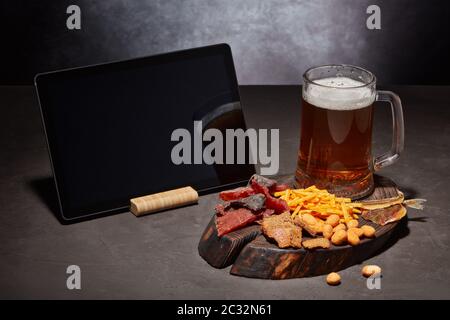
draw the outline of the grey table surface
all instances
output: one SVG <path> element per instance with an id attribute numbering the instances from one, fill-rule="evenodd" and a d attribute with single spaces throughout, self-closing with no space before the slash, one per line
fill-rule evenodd
<path id="1" fill-rule="evenodd" d="M 388 87 L 399 94 L 403 100 L 406 129 L 405 151 L 398 163 L 380 172 L 394 180 L 409 197 L 419 197 L 428 199 L 425 210 L 408 210 L 408 218 L 387 246 L 367 262 L 380 265 L 383 269 L 380 290 L 369 290 L 360 274 L 361 264 L 341 271 L 343 282 L 339 287 L 327 287 L 323 276 L 279 281 L 243 278 L 230 275 L 229 268 L 219 270 L 211 267 L 198 255 L 197 247 L 199 239 L 212 214 L 212 209 L 218 198 L 216 193 L 202 196 L 197 205 L 137 218 L 129 212 L 71 225 L 62 225 L 55 217 L 55 194 L 39 111 L 33 87 L 18 87 L 0 87 L 0 298 L 127 299 L 265 299 L 368 298 L 372 299 L 407 298 L 450 298 L 450 203 L 449 199 L 450 165 L 450 87 L 432 87 L 410 86 Z M 280 174 L 294 173 L 299 138 L 300 88 L 295 86 L 241 86 L 241 95 L 248 127 L 280 129 Z M 374 155 L 387 150 L 391 137 L 391 122 L 388 105 L 377 104 L 375 118 Z M 73 264 L 81 267 L 81 290 L 68 290 L 66 286 L 66 267 Z"/>

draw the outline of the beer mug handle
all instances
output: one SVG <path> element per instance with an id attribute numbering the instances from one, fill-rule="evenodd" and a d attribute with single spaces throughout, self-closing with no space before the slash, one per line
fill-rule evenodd
<path id="1" fill-rule="evenodd" d="M 394 93 L 390 91 L 386 91 L 378 90 L 376 96 L 376 101 L 389 102 L 391 106 L 393 121 L 393 132 L 392 145 L 390 151 L 386 153 L 379 156 L 375 157 L 373 165 L 375 171 L 379 170 L 396 162 L 400 155 L 403 150 L 404 144 L 404 124 L 402 106 L 399 96 Z"/>

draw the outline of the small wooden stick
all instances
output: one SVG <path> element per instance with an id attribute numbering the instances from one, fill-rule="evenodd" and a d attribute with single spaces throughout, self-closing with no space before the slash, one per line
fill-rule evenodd
<path id="1" fill-rule="evenodd" d="M 139 216 L 154 212 L 173 208 L 198 202 L 198 194 L 191 186 L 181 188 L 158 193 L 140 197 L 134 198 L 130 200 L 130 210 L 135 216 Z"/>

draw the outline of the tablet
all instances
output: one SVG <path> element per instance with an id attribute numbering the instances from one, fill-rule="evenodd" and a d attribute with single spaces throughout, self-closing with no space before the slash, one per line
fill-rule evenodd
<path id="1" fill-rule="evenodd" d="M 230 47 L 225 44 L 211 46 L 111 63 L 40 74 L 35 77 L 35 85 L 37 90 L 59 202 L 62 219 L 67 221 L 128 210 L 130 198 L 190 185 L 202 193 L 246 181 L 255 171 L 254 166 L 249 164 L 207 164 L 203 161 L 197 164 L 175 163 L 171 154 L 173 149 L 179 142 L 172 139 L 173 130 L 183 128 L 194 137 L 194 120 L 202 125 L 202 129 L 215 128 L 221 131 L 239 128 L 246 129 Z"/>

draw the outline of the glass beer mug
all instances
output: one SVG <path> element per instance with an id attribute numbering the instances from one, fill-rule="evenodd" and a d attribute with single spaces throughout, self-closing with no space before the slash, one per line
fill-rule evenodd
<path id="1" fill-rule="evenodd" d="M 301 135 L 297 167 L 295 178 L 297 187 L 303 188 L 311 185 L 315 185 L 339 196 L 349 197 L 353 199 L 360 198 L 371 193 L 374 187 L 373 173 L 378 170 L 395 162 L 398 158 L 403 149 L 404 139 L 404 128 L 401 100 L 394 92 L 376 90 L 376 77 L 370 72 L 362 68 L 348 65 L 327 65 L 309 69 L 303 74 L 302 99 Z M 391 104 L 393 120 L 393 137 L 391 149 L 386 153 L 373 158 L 371 150 L 372 141 L 373 101 L 385 101 Z"/>

